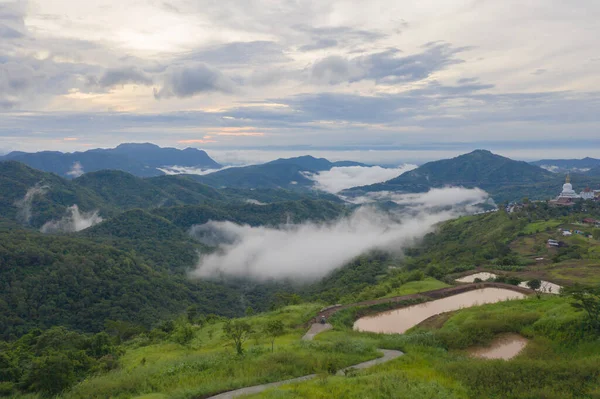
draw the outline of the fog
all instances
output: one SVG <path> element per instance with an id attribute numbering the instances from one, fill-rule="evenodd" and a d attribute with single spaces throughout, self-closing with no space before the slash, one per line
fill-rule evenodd
<path id="1" fill-rule="evenodd" d="M 32 204 L 35 196 L 40 195 L 44 195 L 48 191 L 50 187 L 46 185 L 42 185 L 39 183 L 33 187 L 28 190 L 25 195 L 22 199 L 15 202 L 15 205 L 18 209 L 18 217 L 21 221 L 25 223 L 29 223 L 31 219 L 32 215 Z"/>
<path id="2" fill-rule="evenodd" d="M 191 233 L 206 245 L 219 246 L 214 253 L 202 256 L 196 269 L 191 275 L 201 278 L 207 278 L 225 275 L 246 277 L 258 280 L 289 279 L 296 281 L 308 281 L 321 278 L 367 251 L 376 249 L 401 254 L 403 249 L 414 244 L 426 234 L 434 230 L 436 224 L 473 211 L 472 205 L 487 201 L 488 195 L 480 189 L 447 188 L 433 190 L 427 193 L 401 197 L 402 201 L 412 201 L 411 206 L 399 212 L 383 212 L 370 205 L 362 206 L 349 216 L 329 223 L 306 223 L 294 225 L 287 224 L 277 227 L 254 227 L 227 222 L 212 221 L 202 225 L 193 227 Z M 440 209 L 440 204 L 446 205 L 446 209 Z"/>
<path id="3" fill-rule="evenodd" d="M 379 183 L 392 179 L 406 172 L 417 168 L 417 165 L 407 164 L 394 168 L 385 168 L 378 166 L 373 166 L 367 167 L 361 166 L 339 167 L 335 167 L 330 170 L 313 174 L 309 173 L 304 174 L 308 178 L 315 181 L 315 188 L 324 191 L 331 193 L 337 193 L 345 189 Z"/>
<path id="4" fill-rule="evenodd" d="M 48 222 L 43 225 L 40 231 L 44 233 L 73 232 L 81 231 L 101 222 L 103 220 L 99 215 L 99 211 L 87 212 L 81 212 L 76 204 L 66 209 L 64 217 L 59 220 L 53 220 Z"/>
<path id="5" fill-rule="evenodd" d="M 83 167 L 80 162 L 76 161 L 77 162 L 74 162 L 69 172 L 67 172 L 67 175 L 72 177 L 74 178 L 82 176 L 84 174 L 84 170 Z"/>
<path id="6" fill-rule="evenodd" d="M 363 196 L 355 198 L 343 198 L 348 201 L 357 204 L 364 204 L 373 203 L 379 201 L 391 201 L 399 205 L 403 205 L 410 209 L 421 209 L 430 211 L 434 208 L 445 207 L 462 207 L 466 212 L 476 211 L 470 208 L 471 205 L 484 203 L 485 202 L 494 205 L 492 198 L 483 190 L 478 188 L 470 189 L 466 189 L 462 187 L 446 187 L 444 188 L 434 188 L 425 193 L 398 193 L 385 191 L 368 193 Z"/>
<path id="7" fill-rule="evenodd" d="M 193 167 L 181 166 L 174 165 L 172 166 L 165 166 L 157 169 L 168 175 L 190 174 L 197 175 L 205 175 L 213 173 L 230 168 L 232 166 L 226 166 L 222 168 L 218 169 L 205 169 Z"/>

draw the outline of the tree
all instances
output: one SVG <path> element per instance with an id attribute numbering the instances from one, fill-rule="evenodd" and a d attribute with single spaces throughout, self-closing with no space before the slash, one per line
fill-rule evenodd
<path id="1" fill-rule="evenodd" d="M 50 395 L 55 395 L 63 391 L 76 382 L 76 378 L 73 363 L 67 356 L 61 353 L 58 353 L 33 360 L 31 369 L 25 380 L 26 384 L 30 386 L 35 390 L 41 391 Z"/>
<path id="2" fill-rule="evenodd" d="M 532 279 L 527 282 L 527 286 L 531 289 L 534 290 L 538 299 L 541 297 L 541 292 L 540 290 L 542 286 L 542 284 L 541 280 L 537 279 Z"/>
<path id="3" fill-rule="evenodd" d="M 271 339 L 272 351 L 274 351 L 274 342 L 277 337 L 283 335 L 285 328 L 283 322 L 279 320 L 271 320 L 265 325 L 264 329 L 264 333 Z"/>
<path id="4" fill-rule="evenodd" d="M 594 287 L 588 287 L 577 284 L 574 286 L 569 288 L 563 289 L 563 294 L 569 296 L 574 299 L 572 306 L 577 309 L 585 311 L 587 315 L 590 326 L 595 330 L 600 331 L 600 286 Z"/>
<path id="5" fill-rule="evenodd" d="M 249 338 L 253 331 L 252 326 L 245 321 L 241 320 L 233 320 L 235 321 L 228 320 L 223 328 L 224 335 L 229 339 L 233 341 L 238 355 L 243 355 L 243 343 Z"/>
<path id="6" fill-rule="evenodd" d="M 593 238 L 596 240 L 600 240 L 600 229 L 594 229 L 592 233 Z"/>

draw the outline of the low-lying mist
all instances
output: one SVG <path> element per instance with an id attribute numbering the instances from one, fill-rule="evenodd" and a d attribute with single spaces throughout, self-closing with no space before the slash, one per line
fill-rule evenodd
<path id="1" fill-rule="evenodd" d="M 41 227 L 40 231 L 43 233 L 72 232 L 81 231 L 101 222 L 103 220 L 98 211 L 88 212 L 81 212 L 76 204 L 67 208 L 65 216 L 59 220 L 53 220 L 46 223 Z"/>
<path id="2" fill-rule="evenodd" d="M 445 188 L 422 194 L 410 194 L 411 205 L 399 211 L 384 212 L 371 205 L 362 206 L 350 215 L 329 223 L 307 223 L 292 225 L 288 224 L 277 227 L 254 227 L 227 222 L 212 221 L 192 228 L 191 234 L 207 245 L 218 246 L 215 252 L 203 256 L 192 275 L 201 279 L 225 275 L 250 278 L 258 280 L 287 279 L 305 282 L 321 278 L 365 252 L 376 249 L 401 254 L 403 249 L 413 245 L 426 234 L 434 230 L 436 224 L 475 211 L 474 205 L 488 200 L 488 194 L 479 189 Z M 408 196 L 401 199 L 408 201 Z"/>
<path id="3" fill-rule="evenodd" d="M 335 167 L 329 170 L 316 173 L 305 173 L 305 176 L 315 182 L 314 188 L 324 191 L 335 194 L 345 189 L 379 183 L 392 179 L 418 167 L 409 163 L 395 168 L 385 168 L 378 166 L 359 166 Z"/>
<path id="4" fill-rule="evenodd" d="M 17 218 L 22 222 L 27 224 L 30 223 L 32 215 L 32 205 L 35 197 L 39 195 L 40 196 L 45 194 L 50 188 L 49 186 L 39 183 L 34 186 L 28 189 L 25 195 L 22 199 L 15 202 L 14 204 L 18 209 Z"/>

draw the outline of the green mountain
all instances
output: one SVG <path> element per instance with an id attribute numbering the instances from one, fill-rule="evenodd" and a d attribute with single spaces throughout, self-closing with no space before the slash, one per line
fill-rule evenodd
<path id="1" fill-rule="evenodd" d="M 241 206 L 256 204 L 266 204 L 278 202 L 291 202 L 312 199 L 342 203 L 340 199 L 332 195 L 314 191 L 296 192 L 276 188 L 250 189 L 233 188 L 220 190 L 198 182 L 191 176 L 162 176 L 150 178 L 140 178 L 122 171 L 108 170 L 88 173 L 76 179 L 68 180 L 53 174 L 36 170 L 25 165 L 14 161 L 5 161 L 0 163 L 0 216 L 33 227 L 38 228 L 48 221 L 59 219 L 64 216 L 67 207 L 77 204 L 82 212 L 88 212 L 98 210 L 103 218 L 114 216 L 123 211 L 136 208 L 145 209 L 203 204 L 220 208 L 227 204 L 237 204 Z M 25 202 L 28 190 L 31 194 Z"/>
<path id="2" fill-rule="evenodd" d="M 292 190 L 305 189 L 313 186 L 314 181 L 307 177 L 305 173 L 315 173 L 328 170 L 337 166 L 367 166 L 360 163 L 348 161 L 332 162 L 322 158 L 315 158 L 311 156 L 303 156 L 299 157 L 286 159 L 278 159 L 274 161 L 263 164 L 243 167 L 231 168 L 202 176 L 196 176 L 195 179 L 203 183 L 219 188 L 223 187 L 246 188 L 284 188 Z"/>
<path id="3" fill-rule="evenodd" d="M 34 153 L 12 152 L 4 156 L 0 156 L 0 160 L 11 160 L 21 162 L 40 170 L 53 173 L 68 178 L 76 177 L 82 173 L 93 172 L 108 169 L 125 171 L 134 175 L 143 177 L 156 176 L 165 174 L 157 168 L 168 166 L 177 166 L 207 169 L 217 169 L 222 167 L 213 160 L 203 151 L 196 149 L 189 148 L 182 150 L 171 148 L 162 148 L 152 144 L 146 143 L 144 144 L 122 144 L 112 149 L 94 149 L 83 152 L 65 153 L 53 151 L 45 151 Z"/>
<path id="4" fill-rule="evenodd" d="M 542 167 L 556 173 L 577 172 L 581 173 L 593 168 L 600 167 L 600 159 L 587 157 L 582 159 L 547 159 L 531 162 L 531 164 Z"/>
<path id="5" fill-rule="evenodd" d="M 39 171 L 14 161 L 0 162 L 0 216 L 27 225 L 39 227 L 49 220 L 59 218 L 63 216 L 67 207 L 77 204 L 83 212 L 99 209 L 108 215 L 115 213 L 112 205 L 106 203 L 92 191 L 78 186 L 72 182 L 61 178 L 53 174 Z"/>
<path id="6" fill-rule="evenodd" d="M 478 187 L 489 192 L 497 202 L 519 200 L 526 196 L 532 199 L 549 199 L 554 197 L 559 193 L 564 182 L 564 176 L 555 174 L 527 162 L 517 161 L 497 155 L 485 150 L 478 150 L 451 159 L 429 162 L 416 169 L 383 183 L 347 190 L 346 193 L 358 195 L 362 192 L 383 191 L 406 192 L 425 192 L 433 188 L 449 186 L 460 186 L 469 188 Z M 573 175 L 573 186 L 582 188 L 596 183 L 594 179 L 581 175 Z"/>

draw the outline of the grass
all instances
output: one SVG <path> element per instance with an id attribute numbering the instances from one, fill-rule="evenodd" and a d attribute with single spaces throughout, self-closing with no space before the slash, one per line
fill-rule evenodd
<path id="1" fill-rule="evenodd" d="M 388 363 L 342 377 L 329 377 L 281 387 L 248 397 L 253 398 L 416 398 L 442 398 L 453 399 L 472 398 L 533 399 L 541 398 L 554 399 L 597 398 L 600 391 L 600 338 L 582 333 L 582 314 L 575 311 L 565 297 L 545 296 L 540 299 L 534 298 L 503 302 L 465 309 L 454 313 L 442 327 L 437 329 L 415 329 L 404 335 L 365 334 L 352 331 L 332 331 L 322 335 L 321 340 L 338 340 L 345 337 L 386 348 L 404 350 L 406 355 Z M 508 330 L 529 337 L 531 343 L 520 355 L 511 361 L 474 359 L 466 356 L 465 348 L 487 343 L 498 334 Z"/>
<path id="2" fill-rule="evenodd" d="M 186 346 L 165 341 L 156 343 L 147 338 L 138 338 L 128 343 L 127 349 L 120 362 L 120 368 L 107 373 L 86 379 L 60 397 L 64 399 L 125 398 L 150 399 L 162 399 L 199 398 L 238 388 L 287 379 L 314 373 L 321 373 L 331 369 L 338 369 L 378 357 L 374 343 L 358 339 L 339 338 L 307 342 L 299 340 L 305 332 L 303 324 L 322 307 L 318 303 L 286 307 L 277 311 L 246 318 L 257 333 L 245 344 L 245 354 L 241 356 L 236 355 L 230 343 L 222 334 L 222 322 L 195 329 L 193 340 Z M 284 320 L 286 334 L 276 339 L 275 351 L 271 352 L 270 341 L 259 332 L 269 320 Z"/>
<path id="3" fill-rule="evenodd" d="M 391 292 L 384 296 L 384 298 L 406 295 L 424 292 L 444 288 L 449 287 L 449 285 L 445 283 L 435 279 L 431 277 L 426 277 L 425 279 L 418 281 L 412 281 L 402 285 L 398 288 L 392 290 Z"/>
<path id="4" fill-rule="evenodd" d="M 563 223 L 561 220 L 551 219 L 553 220 L 533 222 L 528 224 L 522 229 L 522 233 L 527 234 L 527 235 L 545 231 L 554 230 Z"/>

